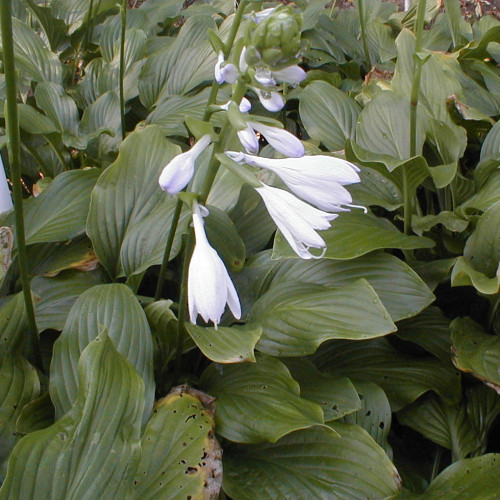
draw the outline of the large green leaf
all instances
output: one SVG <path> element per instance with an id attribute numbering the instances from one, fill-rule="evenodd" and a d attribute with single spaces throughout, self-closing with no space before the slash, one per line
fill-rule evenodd
<path id="1" fill-rule="evenodd" d="M 154 247 L 134 246 L 139 232 L 143 238 L 145 232 L 151 240 L 163 243 L 169 224 L 167 215 L 173 211 L 172 202 L 159 188 L 158 179 L 162 169 L 173 157 L 180 153 L 180 149 L 166 140 L 159 127 L 149 126 L 130 134 L 122 144 L 118 158 L 100 177 L 92 194 L 89 215 L 87 223 L 87 232 L 93 243 L 97 256 L 111 275 L 116 276 L 122 273 L 121 253 L 127 254 L 127 262 L 133 260 L 136 266 L 138 261 L 146 262 L 157 249 Z M 160 218 L 164 221 L 160 228 L 147 221 L 158 223 Z M 135 235 L 133 242 L 128 237 L 133 231 Z M 129 275 L 138 268 L 127 269 Z"/>
<path id="2" fill-rule="evenodd" d="M 186 324 L 186 328 L 193 340 L 206 357 L 215 362 L 220 363 L 233 363 L 255 361 L 254 349 L 262 333 L 262 328 L 257 325 L 235 325 L 231 327 L 218 327 L 218 329 L 211 327 L 203 327 L 191 324 Z"/>
<path id="3" fill-rule="evenodd" d="M 358 380 L 375 383 L 381 386 L 388 397 L 393 411 L 397 411 L 430 390 L 437 392 L 448 404 L 457 404 L 461 398 L 461 390 L 459 373 L 432 357 L 418 357 L 405 354 L 395 349 L 384 337 L 361 342 L 343 341 L 331 341 L 321 347 L 315 356 L 315 362 L 319 368 L 333 374 L 347 376 L 354 381 Z"/>
<path id="4" fill-rule="evenodd" d="M 257 443 L 265 441 L 275 442 L 288 433 L 324 422 L 323 412 L 319 405 L 300 397 L 300 387 L 283 363 L 276 359 L 259 355 L 256 363 L 241 363 L 230 365 L 219 365 L 211 364 L 202 375 L 201 384 L 205 391 L 217 398 L 216 431 L 227 439 L 241 443 Z"/>
<path id="5" fill-rule="evenodd" d="M 309 135 L 314 139 L 321 141 L 330 151 L 344 150 L 346 139 L 354 139 L 357 118 L 361 110 L 360 106 L 347 94 L 325 82 L 315 81 L 308 85 L 301 94 L 299 106 L 300 116 Z"/>
<path id="6" fill-rule="evenodd" d="M 305 358 L 287 358 L 285 362 L 293 377 L 299 383 L 301 396 L 319 404 L 323 410 L 326 422 L 336 420 L 361 408 L 361 402 L 355 387 L 347 377 L 334 377 L 321 373 L 310 361 Z"/>
<path id="7" fill-rule="evenodd" d="M 497 121 L 496 123 L 490 130 L 485 138 L 481 148 L 481 153 L 480 158 L 481 162 L 490 159 L 495 159 L 500 158 L 500 121 Z"/>
<path id="8" fill-rule="evenodd" d="M 333 221 L 330 229 L 320 233 L 328 246 L 324 257 L 339 260 L 350 259 L 360 256 L 377 249 L 390 248 L 406 249 L 427 248 L 434 246 L 434 242 L 426 237 L 407 236 L 396 229 L 388 220 L 357 212 L 341 213 L 338 218 Z M 273 250 L 273 258 L 286 257 L 296 256 L 281 234 L 277 234 Z"/>
<path id="9" fill-rule="evenodd" d="M 39 332 L 48 329 L 62 330 L 70 310 L 76 300 L 83 292 L 96 285 L 106 282 L 104 274 L 101 270 L 90 272 L 84 272 L 73 270 L 68 270 L 61 273 L 54 277 L 36 277 L 31 282 L 31 287 L 33 291 L 40 299 L 35 306 L 36 319 Z"/>
<path id="10" fill-rule="evenodd" d="M 28 326 L 23 294 L 19 293 L 9 299 L 9 301 L 0 309 L 0 364 L 10 354 L 16 352 L 22 352 L 25 340 L 25 330 Z"/>
<path id="11" fill-rule="evenodd" d="M 365 278 L 373 288 L 394 321 L 413 316 L 418 313 L 433 301 L 434 297 L 430 290 L 412 269 L 406 263 L 388 253 L 374 252 L 355 259 L 340 261 L 322 259 L 318 260 L 284 259 L 278 263 L 266 281 L 266 285 L 271 287 L 282 282 L 305 282 L 337 287 L 341 287 L 356 279 Z"/>
<path id="12" fill-rule="evenodd" d="M 461 460 L 448 467 L 434 480 L 426 491 L 420 495 L 414 494 L 403 494 L 393 498 L 400 500 L 408 499 L 409 500 L 461 500 L 465 498 L 487 500 L 496 500 L 498 497 L 498 487 L 500 454 L 491 453 L 479 457 Z"/>
<path id="13" fill-rule="evenodd" d="M 214 427 L 212 398 L 186 386 L 179 386 L 171 391 L 167 396 L 156 403 L 152 416 L 147 425 L 141 439 L 142 455 L 134 483 L 134 497 L 144 500 L 169 499 L 204 498 L 217 498 L 222 481 L 222 465 L 221 461 L 222 451 L 214 435 Z"/>
<path id="14" fill-rule="evenodd" d="M 17 444 L 10 457 L 6 479 L 0 491 L 0 499 L 18 498 L 29 499 L 68 498 L 90 499 L 101 498 L 130 498 L 133 478 L 140 458 L 140 426 L 144 403 L 144 384 L 134 367 L 115 350 L 112 342 L 104 333 L 85 349 L 78 366 L 80 387 L 75 404 L 66 415 L 50 427 L 27 435 Z"/>
<path id="15" fill-rule="evenodd" d="M 313 353 L 321 343 L 329 339 L 343 338 L 360 340 L 385 335 L 397 329 L 376 293 L 366 280 L 361 279 L 337 288 L 309 283 L 281 283 L 273 287 L 258 300 L 251 310 L 247 321 L 262 325 L 262 336 L 257 346 L 258 350 L 267 354 L 279 356 L 299 356 Z"/>
<path id="16" fill-rule="evenodd" d="M 418 400 L 398 413 L 398 419 L 401 423 L 414 429 L 430 440 L 452 451 L 452 460 L 456 461 L 465 458 L 480 446 L 479 437 L 476 433 L 467 414 L 466 405 L 462 403 L 457 405 L 446 405 L 436 394 L 428 394 Z"/>
<path id="17" fill-rule="evenodd" d="M 344 500 L 379 499 L 396 493 L 401 487 L 401 481 L 394 466 L 384 452 L 363 429 L 356 425 L 351 424 L 333 423 L 331 427 L 341 435 L 337 437 L 328 427 L 319 426 L 297 431 L 283 438 L 276 443 L 247 446 L 227 447 L 224 454 L 224 468 L 223 489 L 233 500 L 273 500 L 279 498 L 332 498 Z"/>
<path id="18" fill-rule="evenodd" d="M 144 312 L 136 298 L 129 288 L 122 284 L 97 285 L 82 294 L 73 306 L 60 336 L 54 344 L 51 371 L 50 394 L 56 410 L 56 417 L 60 418 L 70 410 L 77 397 L 78 391 L 78 361 L 82 352 L 88 344 L 92 342 L 103 328 L 107 330 L 109 338 L 114 344 L 116 348 L 137 370 L 145 383 L 145 400 L 144 413 L 146 420 L 153 405 L 155 386 L 153 376 L 153 350 L 151 332 Z"/>
<path id="19" fill-rule="evenodd" d="M 51 5 L 52 9 L 56 18 L 63 20 L 68 27 L 69 34 L 71 34 L 79 28 L 89 19 L 89 12 L 92 2 L 91 0 L 52 0 Z M 94 18 L 107 11 L 116 8 L 116 3 L 112 0 L 100 0 L 97 4 L 93 3 L 92 18 Z"/>
<path id="20" fill-rule="evenodd" d="M 43 242 L 51 242 L 64 241 L 74 238 L 85 231 L 85 223 L 89 209 L 90 195 L 100 173 L 99 169 L 86 169 L 64 172 L 57 176 L 39 196 L 30 198 L 24 203 L 26 238 L 27 244 Z"/>
<path id="21" fill-rule="evenodd" d="M 487 334 L 480 325 L 469 317 L 455 319 L 451 324 L 452 334 L 452 341 L 453 361 L 459 370 L 469 372 L 476 377 L 481 380 L 494 389 L 500 394 L 500 376 L 498 368 L 500 364 L 500 337 Z"/>

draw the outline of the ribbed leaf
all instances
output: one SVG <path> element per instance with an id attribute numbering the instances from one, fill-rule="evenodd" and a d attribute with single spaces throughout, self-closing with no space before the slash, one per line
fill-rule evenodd
<path id="1" fill-rule="evenodd" d="M 28 325 L 23 293 L 21 292 L 12 297 L 0 310 L 0 363 L 11 354 L 17 352 L 22 352 L 24 347 L 25 337 L 25 330 Z"/>
<path id="2" fill-rule="evenodd" d="M 203 327 L 186 323 L 186 328 L 193 340 L 206 357 L 215 362 L 220 363 L 233 363 L 255 361 L 254 349 L 262 333 L 262 328 L 257 325 L 241 326 L 237 325 L 230 327 L 219 327 L 217 329 L 210 327 Z"/>
<path id="3" fill-rule="evenodd" d="M 491 128 L 483 142 L 481 149 L 481 157 L 480 155 L 481 162 L 490 159 L 496 159 L 500 158 L 500 121 L 497 121 L 495 125 Z"/>
<path id="4" fill-rule="evenodd" d="M 142 457 L 134 483 L 134 497 L 143 500 L 154 500 L 163 498 L 183 500 L 187 498 L 200 499 L 208 499 L 217 498 L 221 486 L 222 478 L 221 448 L 214 436 L 214 428 L 212 398 L 186 386 L 179 386 L 171 391 L 167 396 L 156 403 L 151 417 L 142 436 Z"/>
<path id="5" fill-rule="evenodd" d="M 283 438 L 276 443 L 251 446 L 241 446 L 228 448 L 224 454 L 224 472 L 223 489 L 233 500 L 273 500 L 279 498 L 333 498 L 341 500 L 375 500 L 395 494 L 401 487 L 401 481 L 394 466 L 384 452 L 363 429 L 356 425 L 335 423 L 331 427 L 340 434 L 340 438 L 327 427 L 319 426 L 297 431 Z"/>
<path id="6" fill-rule="evenodd" d="M 279 261 L 266 283 L 270 287 L 282 282 L 305 282 L 340 287 L 360 278 L 365 278 L 373 288 L 390 315 L 394 322 L 417 314 L 434 300 L 434 296 L 425 284 L 413 270 L 404 262 L 389 254 L 380 252 L 371 253 L 355 259 L 345 261 L 286 259 Z"/>
<path id="7" fill-rule="evenodd" d="M 64 172 L 57 176 L 37 198 L 29 198 L 24 204 L 26 235 L 27 244 L 63 241 L 74 238 L 85 231 L 85 224 L 90 202 L 90 194 L 96 182 L 100 172 L 97 168 Z"/>
<path id="8" fill-rule="evenodd" d="M 312 138 L 320 141 L 331 151 L 344 150 L 346 139 L 353 139 L 358 115 L 361 111 L 360 106 L 347 94 L 325 82 L 316 81 L 305 87 L 300 97 L 299 110 L 301 118 L 308 133 Z"/>
<path id="9" fill-rule="evenodd" d="M 151 212 L 161 210 L 165 216 L 165 205 L 171 206 L 172 202 L 159 188 L 158 179 L 163 167 L 175 156 L 180 153 L 180 149 L 167 141 L 158 127 L 150 126 L 131 133 L 121 145 L 118 158 L 101 176 L 92 194 L 89 215 L 87 223 L 87 232 L 93 243 L 97 256 L 111 275 L 116 277 L 121 271 L 120 256 L 124 242 L 130 232 L 145 219 L 152 217 Z M 145 226 L 149 236 L 160 235 L 166 238 L 165 227 L 169 223 L 165 223 L 161 230 L 150 225 Z M 151 249 L 144 256 L 143 248 L 135 249 L 143 253 L 142 257 L 136 256 L 136 260 L 146 261 L 150 255 Z"/>
<path id="10" fill-rule="evenodd" d="M 457 404 L 461 398 L 461 390 L 459 373 L 432 357 L 414 357 L 400 352 L 391 346 L 386 339 L 374 339 L 361 342 L 343 341 L 332 341 L 322 346 L 315 356 L 316 363 L 319 368 L 333 374 L 347 376 L 354 381 L 359 380 L 376 383 L 381 386 L 388 397 L 393 411 L 397 411 L 415 400 L 427 391 L 434 390 L 448 403 Z"/>
<path id="11" fill-rule="evenodd" d="M 266 441 L 275 442 L 283 436 L 298 429 L 303 429 L 323 422 L 323 413 L 319 405 L 300 397 L 299 385 L 291 376 L 285 365 L 276 359 L 259 355 L 256 363 L 241 363 L 223 366 L 211 364 L 202 375 L 201 384 L 205 391 L 217 399 L 216 428 L 217 432 L 227 439 L 242 443 L 255 443 Z"/>
<path id="12" fill-rule="evenodd" d="M 24 437 L 15 448 L 10 458 L 7 476 L 0 493 L 0 499 L 19 498 L 27 499 L 68 498 L 90 499 L 101 498 L 128 498 L 131 494 L 132 482 L 140 457 L 140 426 L 144 402 L 144 384 L 134 367 L 116 351 L 111 340 L 104 334 L 91 343 L 84 351 L 78 366 L 80 386 L 76 403 L 65 416 L 49 428 L 34 432 Z"/>
<path id="13" fill-rule="evenodd" d="M 32 401 L 24 406 L 19 417 L 16 422 L 16 432 L 20 435 L 24 435 L 34 431 L 48 427 L 53 423 L 55 414 L 53 405 L 48 392 L 45 392 L 43 395 Z"/>
<path id="14" fill-rule="evenodd" d="M 310 361 L 305 358 L 289 358 L 284 360 L 293 377 L 299 383 L 301 397 L 315 402 L 320 405 L 324 413 L 326 422 L 338 419 L 350 413 L 355 412 L 361 408 L 361 402 L 355 387 L 347 377 L 334 377 L 321 373 Z"/>
<path id="15" fill-rule="evenodd" d="M 332 223 L 331 228 L 320 233 L 327 245 L 327 250 L 324 257 L 341 260 L 350 259 L 360 256 L 377 249 L 390 248 L 406 249 L 427 248 L 434 246 L 434 242 L 426 237 L 407 236 L 400 232 L 387 220 L 356 212 L 342 213 Z M 296 256 L 280 232 L 275 237 L 273 252 L 273 258 L 288 257 Z"/>
<path id="16" fill-rule="evenodd" d="M 328 287 L 311 283 L 281 283 L 273 287 L 260 298 L 251 309 L 248 320 L 262 326 L 263 332 L 257 348 L 264 353 L 277 356 L 299 356 L 313 353 L 321 343 L 329 339 L 343 338 L 360 340 L 385 335 L 397 329 L 376 293 L 366 280 L 360 279 L 338 288 Z"/>
<path id="17" fill-rule="evenodd" d="M 453 361 L 459 370 L 469 372 L 476 377 L 481 380 L 494 389 L 500 394 L 500 376 L 498 368 L 500 364 L 500 337 L 486 334 L 480 325 L 470 318 L 466 317 L 456 319 L 451 323 L 453 351 Z"/>
<path id="18" fill-rule="evenodd" d="M 135 367 L 145 382 L 145 403 L 144 416 L 148 417 L 153 404 L 155 387 L 152 368 L 153 362 L 153 350 L 151 332 L 142 308 L 129 288 L 121 284 L 98 285 L 83 293 L 74 304 L 68 317 L 62 333 L 54 345 L 51 369 L 50 394 L 56 410 L 56 417 L 60 418 L 70 410 L 77 397 L 78 391 L 78 361 L 82 352 L 97 336 L 99 331 L 104 328 L 108 331 L 108 335 L 118 351 Z"/>

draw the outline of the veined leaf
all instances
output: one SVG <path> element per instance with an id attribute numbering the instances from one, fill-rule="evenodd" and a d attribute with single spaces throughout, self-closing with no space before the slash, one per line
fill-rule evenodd
<path id="1" fill-rule="evenodd" d="M 241 443 L 257 443 L 265 441 L 275 442 L 285 435 L 298 429 L 303 429 L 319 423 L 323 423 L 323 413 L 319 405 L 300 397 L 300 388 L 284 364 L 277 359 L 260 355 L 255 363 L 241 363 L 226 365 L 211 364 L 202 375 L 201 384 L 208 393 L 217 398 L 216 431 L 228 440 Z"/>
<path id="2" fill-rule="evenodd" d="M 29 499 L 66 498 L 92 499 L 99 498 L 125 498 L 131 495 L 132 481 L 140 459 L 140 426 L 144 403 L 144 384 L 134 367 L 115 350 L 112 341 L 103 333 L 87 347 L 82 355 L 78 367 L 80 386 L 76 403 L 64 417 L 50 427 L 28 434 L 17 444 L 10 457 L 7 476 L 0 492 L 0 500 L 16 497 Z M 40 482 L 39 477 L 46 477 Z"/>

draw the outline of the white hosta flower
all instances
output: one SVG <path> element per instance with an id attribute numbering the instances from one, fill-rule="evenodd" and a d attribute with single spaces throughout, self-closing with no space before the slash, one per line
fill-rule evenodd
<path id="1" fill-rule="evenodd" d="M 246 150 L 248 152 L 252 154 L 257 154 L 259 151 L 259 142 L 258 138 L 250 126 L 246 128 L 238 131 L 237 132 L 238 137 L 242 145 Z"/>
<path id="2" fill-rule="evenodd" d="M 301 141 L 292 134 L 286 130 L 256 122 L 249 122 L 246 123 L 256 131 L 262 134 L 271 146 L 284 156 L 296 158 L 304 156 L 305 150 Z"/>
<path id="3" fill-rule="evenodd" d="M 251 104 L 249 100 L 244 97 L 243 97 L 240 103 L 239 107 L 239 111 L 242 113 L 246 113 L 250 111 L 251 109 Z M 225 103 L 220 105 L 220 108 L 227 111 L 229 107 L 229 106 L 232 101 L 229 101 Z"/>
<path id="4" fill-rule="evenodd" d="M 274 92 L 263 91 L 257 88 L 255 90 L 261 103 L 265 109 L 272 112 L 276 112 L 281 110 L 285 105 L 285 101 L 280 93 Z"/>
<path id="5" fill-rule="evenodd" d="M 212 321 L 216 330 L 227 303 L 236 320 L 241 317 L 241 309 L 237 292 L 221 259 L 215 250 L 209 243 L 204 230 L 204 224 L 199 205 L 195 202 L 193 206 L 193 213 L 192 217 L 196 241 L 195 247 L 190 261 L 188 279 L 188 304 L 190 320 L 195 325 L 198 314 L 207 322 Z"/>
<path id="6" fill-rule="evenodd" d="M 214 71 L 215 79 L 219 85 L 225 82 L 232 83 L 236 82 L 239 74 L 238 69 L 234 64 L 228 63 L 226 65 L 224 58 L 224 54 L 221 50 L 218 55 L 218 59 Z"/>
<path id="7" fill-rule="evenodd" d="M 191 149 L 174 157 L 164 168 L 159 178 L 159 183 L 162 190 L 169 194 L 175 194 L 181 191 L 189 182 L 193 176 L 195 163 L 196 159 L 202 152 L 212 141 L 211 137 L 207 134 L 199 139 L 196 144 L 193 145 Z"/>
<path id="8" fill-rule="evenodd" d="M 248 70 L 248 65 L 246 61 L 246 55 L 247 51 L 246 47 L 243 47 L 243 48 L 240 55 L 239 62 L 239 68 L 242 73 L 246 72 L 247 68 Z"/>
<path id="9" fill-rule="evenodd" d="M 323 155 L 313 156 L 305 156 L 301 158 L 272 159 L 259 157 L 237 152 L 229 151 L 225 153 L 235 161 L 270 170 L 280 177 L 287 186 L 296 194 L 305 200 L 323 210 L 337 212 L 349 210 L 341 206 L 352 206 L 352 198 L 349 192 L 342 186 L 360 182 L 358 167 L 344 160 Z"/>
<path id="10" fill-rule="evenodd" d="M 2 213 L 11 210 L 13 207 L 12 199 L 6 177 L 2 159 L 0 155 L 0 213 Z"/>
<path id="11" fill-rule="evenodd" d="M 272 75 L 276 80 L 287 83 L 293 86 L 296 86 L 306 78 L 306 73 L 299 65 L 293 65 L 282 69 L 272 72 Z"/>
<path id="12" fill-rule="evenodd" d="M 322 258 L 326 250 L 326 243 L 316 230 L 325 230 L 330 228 L 330 221 L 336 218 L 338 214 L 331 214 L 317 209 L 300 200 L 289 192 L 263 184 L 261 187 L 255 189 L 262 198 L 270 215 L 287 241 L 298 256 L 304 259 Z M 309 248 L 323 249 L 321 255 L 316 256 L 309 252 Z"/>

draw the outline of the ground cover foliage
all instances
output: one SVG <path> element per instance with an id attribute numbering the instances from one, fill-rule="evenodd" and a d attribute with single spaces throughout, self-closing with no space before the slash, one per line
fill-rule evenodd
<path id="1" fill-rule="evenodd" d="M 260 17 L 257 13 L 277 3 L 213 1 L 150 0 L 127 10 L 108 0 L 12 0 L 12 28 L 18 114 L 26 249 L 19 243 L 19 220 L 12 211 L 1 214 L 2 262 L 0 325 L 0 499 L 197 498 L 266 499 L 497 498 L 500 481 L 499 415 L 500 411 L 500 120 L 500 21 L 486 15 L 471 25 L 461 18 L 458 0 L 419 0 L 407 13 L 379 0 L 355 0 L 352 9 L 340 10 L 324 0 L 301 0 Z M 346 159 L 358 166 L 360 181 L 347 186 L 356 207 L 341 212 L 321 234 L 325 245 L 323 258 L 300 258 L 286 226 L 297 224 L 295 212 L 284 213 L 279 232 L 254 183 L 286 187 L 275 173 L 233 161 L 258 138 L 259 158 L 276 158 L 292 133 L 301 139 L 308 158 L 320 155 Z M 186 283 L 193 242 L 191 219 L 201 221 L 208 207 L 204 228 L 239 296 L 240 315 L 235 306 L 209 323 L 188 321 Z M 165 166 L 205 136 L 208 142 L 196 159 L 193 178 L 183 194 L 166 194 L 157 182 Z M 277 41 L 257 31 L 279 10 L 291 31 Z M 15 183 L 15 145 L 4 127 L 0 142 L 8 177 Z M 2 22 L 4 72 L 0 76 L 0 99 L 7 102 L 9 79 L 5 26 Z M 279 137 L 245 135 L 249 121 L 256 128 L 271 127 Z M 290 78 L 278 72 L 299 63 L 307 74 Z M 22 294 L 23 262 L 29 275 L 28 293 Z M 244 95 L 252 109 L 241 109 Z"/>

